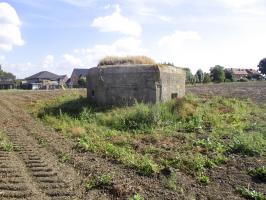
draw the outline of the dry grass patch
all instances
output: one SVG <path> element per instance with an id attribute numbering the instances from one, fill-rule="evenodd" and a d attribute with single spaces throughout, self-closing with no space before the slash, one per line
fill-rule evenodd
<path id="1" fill-rule="evenodd" d="M 101 59 L 98 65 L 98 66 L 111 65 L 120 65 L 137 64 L 156 64 L 156 62 L 152 59 L 148 57 L 144 56 L 130 56 L 120 57 L 112 56 L 108 56 L 102 59 Z"/>
<path id="2" fill-rule="evenodd" d="M 73 127 L 72 129 L 71 127 L 70 133 L 71 131 L 71 136 L 74 138 L 78 138 L 84 136 L 86 133 L 86 129 L 82 127 Z"/>

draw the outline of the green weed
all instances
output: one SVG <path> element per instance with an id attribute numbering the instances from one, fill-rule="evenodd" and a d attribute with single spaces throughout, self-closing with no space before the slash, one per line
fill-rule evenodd
<path id="1" fill-rule="evenodd" d="M 47 140 L 42 138 L 38 138 L 37 140 L 39 145 L 43 146 L 41 147 L 46 147 L 48 145 L 48 141 Z"/>
<path id="2" fill-rule="evenodd" d="M 129 198 L 128 200 L 144 200 L 144 196 L 143 198 L 139 193 L 135 193 L 137 194 L 134 194 L 134 196 Z"/>
<path id="3" fill-rule="evenodd" d="M 258 179 L 262 181 L 266 182 L 266 166 L 261 166 L 263 167 L 259 167 L 254 169 L 249 170 L 248 174 L 249 172 L 249 176 L 250 175 L 254 178 Z"/>
<path id="4" fill-rule="evenodd" d="M 250 190 L 246 188 L 242 187 L 238 187 L 237 189 L 236 187 L 236 191 L 243 197 L 247 199 L 254 200 L 266 200 L 266 198 L 262 193 L 258 192 L 257 192 L 254 190 Z"/>
<path id="5" fill-rule="evenodd" d="M 61 152 L 61 154 L 60 152 L 58 156 L 59 162 L 64 163 L 65 163 L 69 162 L 70 158 L 69 155 L 66 154 Z"/>
<path id="6" fill-rule="evenodd" d="M 9 152 L 13 151 L 13 144 L 10 142 L 6 140 L 5 140 L 1 142 L 0 143 L 0 148 L 1 146 L 3 150 Z"/>
<path id="7" fill-rule="evenodd" d="M 162 182 L 164 186 L 168 189 L 175 190 L 173 191 L 177 190 L 177 177 L 175 172 L 171 172 L 171 174 L 166 176 L 162 176 Z"/>
<path id="8" fill-rule="evenodd" d="M 9 152 L 13 151 L 13 144 L 6 138 L 4 134 L 0 131 L 0 148 L 1 148 L 5 151 Z"/>
<path id="9" fill-rule="evenodd" d="M 105 175 L 98 176 L 93 178 L 85 183 L 85 188 L 87 191 L 98 188 L 102 188 L 108 186 L 112 184 L 112 176 L 108 174 L 103 174 Z"/>
<path id="10" fill-rule="evenodd" d="M 204 175 L 199 175 L 197 178 L 197 180 L 200 184 L 207 185 L 210 183 L 209 177 Z"/>

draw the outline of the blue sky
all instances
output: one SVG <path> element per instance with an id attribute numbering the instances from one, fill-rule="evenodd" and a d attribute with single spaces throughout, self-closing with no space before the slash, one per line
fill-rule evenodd
<path id="1" fill-rule="evenodd" d="M 266 25 L 266 2 L 262 0 L 168 0 L 161 1 L 153 0 L 122 0 L 110 1 L 104 0 L 100 1 L 92 0 L 8 0 L 0 2 L 0 40 L 0 62 L 5 70 L 15 73 L 20 79 L 39 71 L 46 70 L 56 73 L 70 75 L 74 67 L 92 67 L 96 65 L 99 59 L 107 55 L 147 55 L 159 62 L 173 62 L 176 66 L 189 67 L 195 72 L 199 67 L 205 71 L 217 64 L 227 67 L 255 68 L 261 59 L 266 56 Z"/>

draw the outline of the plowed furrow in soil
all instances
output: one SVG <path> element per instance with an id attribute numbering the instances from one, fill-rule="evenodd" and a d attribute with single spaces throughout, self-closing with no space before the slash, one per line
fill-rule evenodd
<path id="1" fill-rule="evenodd" d="M 19 168 L 20 164 L 11 153 L 7 152 L 2 149 L 0 149 L 0 198 L 1 200 L 8 199 L 31 199 L 35 197 L 36 195 L 34 191 L 34 186 L 32 186 L 28 183 L 27 182 L 27 177 L 23 175 L 23 171 Z"/>
<path id="2" fill-rule="evenodd" d="M 26 168 L 34 180 L 37 184 L 38 188 L 48 196 L 52 199 L 62 199 L 62 197 L 66 199 L 70 199 L 73 195 L 72 188 L 59 177 L 57 172 L 51 167 L 49 165 L 42 157 L 40 153 L 38 153 L 38 147 L 26 142 L 29 141 L 28 136 L 23 137 L 23 140 L 17 138 L 20 138 L 15 134 L 10 132 L 6 134 L 12 142 L 14 146 L 14 149 L 17 154 L 25 164 Z M 56 183 L 53 187 L 49 187 L 50 183 Z M 1 175 L 1 169 L 0 172 Z"/>
<path id="3" fill-rule="evenodd" d="M 13 150 L 12 154 L 18 161 L 18 163 L 14 163 L 12 168 L 8 163 L 9 157 L 5 152 L 0 151 L 0 199 L 7 200 L 13 199 L 46 200 L 62 200 L 97 199 L 95 198 L 86 198 L 88 197 L 85 193 L 85 188 L 83 184 L 83 179 L 71 167 L 60 164 L 56 155 L 54 155 L 46 150 L 43 146 L 39 145 L 37 140 L 34 139 L 28 131 L 23 127 L 23 123 L 29 119 L 28 116 L 24 118 L 16 118 L 18 112 L 17 107 L 11 106 L 10 105 L 7 99 L 0 97 L 0 130 L 10 141 L 13 145 Z M 20 174 L 20 169 L 24 169 L 22 171 Z M 26 179 L 27 184 L 24 183 Z"/>

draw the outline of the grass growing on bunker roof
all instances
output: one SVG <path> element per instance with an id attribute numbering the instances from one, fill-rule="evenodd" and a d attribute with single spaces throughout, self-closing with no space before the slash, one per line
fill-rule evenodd
<path id="1" fill-rule="evenodd" d="M 152 59 L 146 56 L 128 56 L 122 57 L 112 56 L 108 56 L 106 57 L 105 57 L 99 61 L 98 66 L 111 65 L 120 65 L 137 64 L 150 64 L 152 65 L 157 63 Z"/>
<path id="2" fill-rule="evenodd" d="M 35 115 L 48 125 L 53 127 L 56 131 L 76 141 L 77 147 L 83 151 L 89 151 L 99 155 L 103 155 L 115 160 L 128 168 L 134 169 L 139 173 L 145 175 L 152 175 L 159 172 L 163 169 L 169 167 L 174 170 L 179 170 L 193 177 L 200 183 L 207 183 L 211 182 L 206 174 L 206 172 L 226 163 L 230 158 L 230 154 L 234 154 L 260 157 L 265 155 L 265 131 L 264 124 L 258 124 L 254 125 L 255 118 L 259 118 L 264 111 L 260 110 L 257 106 L 248 101 L 241 101 L 234 99 L 220 97 L 208 98 L 200 98 L 192 95 L 188 95 L 184 98 L 154 105 L 138 103 L 130 107 L 93 107 L 87 103 L 86 98 L 67 95 L 50 101 L 42 101 L 36 104 L 32 110 Z M 249 140 L 253 140 L 252 144 L 246 141 Z M 262 119 L 259 123 L 265 123 Z"/>

